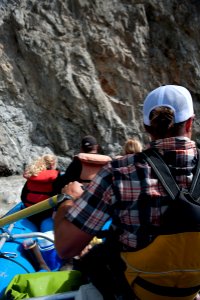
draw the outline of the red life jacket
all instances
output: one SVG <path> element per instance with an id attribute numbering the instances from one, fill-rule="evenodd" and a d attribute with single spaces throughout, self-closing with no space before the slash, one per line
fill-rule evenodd
<path id="1" fill-rule="evenodd" d="M 45 170 L 40 172 L 37 176 L 31 176 L 31 177 L 27 179 L 26 188 L 27 190 L 26 201 L 24 202 L 25 206 L 30 206 L 46 199 L 53 195 L 53 181 L 57 178 L 59 171 L 57 170 Z"/>

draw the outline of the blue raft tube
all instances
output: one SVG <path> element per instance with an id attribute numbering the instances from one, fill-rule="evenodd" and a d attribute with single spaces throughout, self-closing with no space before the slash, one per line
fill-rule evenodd
<path id="1" fill-rule="evenodd" d="M 36 226 L 26 218 L 19 220 L 12 224 L 0 228 L 0 299 L 2 298 L 6 289 L 8 285 L 15 275 L 19 274 L 36 273 L 34 272 L 56 271 L 60 269 L 62 262 L 54 251 L 52 253 L 52 246 L 54 242 L 51 232 L 52 224 L 47 218 L 41 227 L 44 232 L 38 232 Z M 45 258 L 45 254 L 49 259 L 49 255 L 53 255 L 53 259 L 50 262 L 54 261 L 53 265 L 49 264 L 49 260 L 46 260 L 48 269 L 47 271 L 46 267 L 39 266 L 38 270 L 38 262 L 34 261 L 34 259 L 31 259 L 30 254 L 24 245 L 28 246 L 34 243 L 36 241 L 40 245 L 39 250 L 49 250 L 51 251 L 47 253 L 43 253 L 43 257 Z M 40 297 L 34 299 L 75 299 L 76 292 L 67 292 L 59 295 L 55 295 Z M 23 203 L 19 203 L 7 213 L 4 217 L 15 213 L 19 211 L 24 208 Z M 108 230 L 110 226 L 112 221 L 108 220 L 101 231 Z"/>
<path id="2" fill-rule="evenodd" d="M 37 227 L 31 222 L 26 218 L 24 218 L 12 224 L 0 228 L 0 300 L 3 295 L 7 286 L 15 275 L 19 274 L 34 273 L 38 271 L 48 271 L 48 268 L 39 265 L 39 261 L 34 260 L 34 257 L 31 257 L 30 253 L 24 246 L 24 242 L 28 240 L 29 245 L 31 240 L 34 242 L 40 240 L 45 240 L 49 243 L 53 245 L 54 241 L 51 235 L 47 234 L 44 232 L 38 232 Z M 24 207 L 22 203 L 19 203 L 8 212 L 5 216 L 10 215 L 23 209 Z M 61 265 L 61 261 L 57 255 L 57 263 L 49 266 L 49 271 L 57 271 Z M 54 248 L 54 252 L 52 252 L 52 246 L 51 245 L 51 253 L 54 257 L 54 263 L 56 257 Z M 45 224 L 45 228 L 51 228 L 46 225 Z"/>

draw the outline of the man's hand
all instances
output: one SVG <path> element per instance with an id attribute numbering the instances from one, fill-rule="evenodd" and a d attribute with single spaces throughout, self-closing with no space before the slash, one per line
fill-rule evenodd
<path id="1" fill-rule="evenodd" d="M 83 185 L 77 181 L 73 181 L 75 182 L 70 182 L 69 184 L 64 186 L 62 190 L 63 195 L 64 194 L 67 194 L 71 196 L 75 199 L 78 199 L 82 194 L 84 190 L 83 189 Z"/>
<path id="2" fill-rule="evenodd" d="M 60 204 L 56 213 L 54 217 L 55 224 L 56 224 L 62 219 L 64 219 L 65 214 L 73 205 L 75 200 L 77 200 L 82 194 L 84 190 L 83 189 L 83 185 L 76 181 L 72 182 L 71 182 L 67 185 L 65 185 L 61 192 L 64 194 L 66 194 L 72 196 L 73 200 L 68 200 L 64 201 Z"/>

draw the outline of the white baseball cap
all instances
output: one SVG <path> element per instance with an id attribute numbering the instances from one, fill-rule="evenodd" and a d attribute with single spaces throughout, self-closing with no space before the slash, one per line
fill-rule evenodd
<path id="1" fill-rule="evenodd" d="M 190 93 L 185 87 L 176 85 L 164 85 L 166 86 L 161 86 L 155 89 L 151 92 L 149 93 L 145 99 L 143 109 L 143 118 L 144 124 L 150 126 L 150 119 L 149 119 L 151 111 L 156 108 L 159 107 L 163 106 L 171 108 L 174 112 L 174 121 L 175 123 L 179 123 L 187 120 L 193 116 L 194 116 L 193 101 Z"/>

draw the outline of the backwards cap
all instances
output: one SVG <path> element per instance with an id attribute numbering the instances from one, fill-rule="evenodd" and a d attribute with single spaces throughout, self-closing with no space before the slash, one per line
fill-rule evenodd
<path id="1" fill-rule="evenodd" d="M 144 124 L 150 126 L 150 119 L 149 119 L 151 111 L 156 108 L 159 107 L 163 106 L 171 108 L 174 112 L 174 121 L 175 123 L 179 123 L 187 120 L 194 115 L 193 104 L 191 95 L 189 91 L 185 88 L 181 86 L 175 85 L 166 85 L 157 88 L 148 94 L 144 102 L 143 111 L 143 118 Z"/>
<path id="2" fill-rule="evenodd" d="M 87 136 L 86 136 L 82 139 L 81 144 L 81 145 L 83 149 L 87 148 L 86 149 L 92 146 L 97 145 L 97 142 L 95 137 L 89 135 Z"/>

